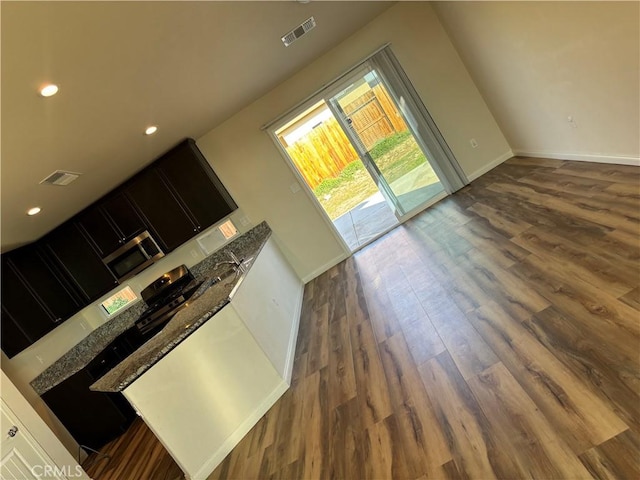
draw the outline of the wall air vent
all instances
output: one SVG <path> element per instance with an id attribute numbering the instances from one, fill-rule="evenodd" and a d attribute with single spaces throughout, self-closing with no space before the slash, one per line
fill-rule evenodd
<path id="1" fill-rule="evenodd" d="M 48 184 L 52 185 L 65 186 L 77 179 L 82 173 L 69 172 L 67 171 L 57 170 L 39 182 L 39 184 Z"/>
<path id="2" fill-rule="evenodd" d="M 288 46 L 312 29 L 317 25 L 313 16 L 312 16 L 300 25 L 282 37 L 282 41 L 285 46 Z"/>

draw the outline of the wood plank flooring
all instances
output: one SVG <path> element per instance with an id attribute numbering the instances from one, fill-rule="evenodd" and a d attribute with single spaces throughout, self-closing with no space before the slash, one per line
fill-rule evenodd
<path id="1" fill-rule="evenodd" d="M 640 167 L 514 157 L 312 281 L 306 287 L 291 387 L 212 474 L 209 479 L 444 479 L 449 478 L 640 479 Z M 141 446 L 120 437 L 121 455 L 111 461 L 111 472 L 95 472 L 94 479 L 168 479 L 150 454 L 132 456 Z M 135 466 L 146 461 L 155 467 Z"/>
<path id="2" fill-rule="evenodd" d="M 108 458 L 92 454 L 83 462 L 83 467 L 92 480 L 174 480 L 185 479 L 181 470 L 166 450 L 142 420 L 138 418 L 124 434 L 108 444 L 99 451 L 103 454 L 111 456 Z"/>

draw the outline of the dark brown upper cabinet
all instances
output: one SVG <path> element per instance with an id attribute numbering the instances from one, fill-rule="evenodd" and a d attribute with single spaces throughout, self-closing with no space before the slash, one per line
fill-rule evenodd
<path id="1" fill-rule="evenodd" d="M 58 323 L 67 319 L 77 312 L 83 305 L 78 293 L 67 279 L 54 266 L 46 257 L 45 253 L 36 243 L 10 252 L 5 257 L 7 264 L 11 266 L 44 305 L 50 314 L 54 322 Z"/>
<path id="2" fill-rule="evenodd" d="M 56 324 L 48 311 L 12 266 L 3 258 L 2 267 L 1 291 L 2 299 L 2 335 L 1 339 L 2 349 L 10 358 L 55 328 Z"/>
<path id="3" fill-rule="evenodd" d="M 196 227 L 198 231 L 202 230 L 212 225 L 231 213 L 238 207 L 192 139 L 187 139 L 162 157 L 156 162 L 156 166 L 169 187 L 181 201 Z"/>
<path id="4" fill-rule="evenodd" d="M 106 197 L 81 213 L 78 218 L 78 224 L 89 239 L 98 253 L 102 258 L 106 257 L 135 236 L 146 230 L 143 220 L 128 199 L 123 193 L 116 193 Z"/>
<path id="5" fill-rule="evenodd" d="M 161 244 L 166 253 L 173 250 L 202 230 L 221 220 L 235 210 L 237 206 L 191 138 L 187 139 L 155 162 L 149 167 L 132 179 L 127 186 L 126 193 L 145 218 L 156 238 Z"/>
<path id="6" fill-rule="evenodd" d="M 3 303 L 1 308 L 0 335 L 1 348 L 10 359 L 33 343 L 20 327 L 18 323 L 9 312 Z"/>
<path id="7" fill-rule="evenodd" d="M 137 175 L 128 186 L 126 191 L 133 204 L 138 208 L 151 228 L 152 234 L 159 243 L 165 253 L 170 252 L 195 235 L 198 231 L 196 226 L 190 218 L 184 208 L 169 188 L 157 169 L 149 168 Z"/>
<path id="8" fill-rule="evenodd" d="M 8 356 L 12 356 L 36 341 L 79 310 L 82 305 L 77 293 L 61 274 L 53 268 L 37 245 L 33 244 L 2 255 L 2 348 Z"/>
<path id="9" fill-rule="evenodd" d="M 45 236 L 41 241 L 50 256 L 56 260 L 60 269 L 72 280 L 74 286 L 82 295 L 85 305 L 95 300 L 115 287 L 119 283 L 102 261 L 102 259 L 82 233 L 75 222 L 69 221 Z"/>

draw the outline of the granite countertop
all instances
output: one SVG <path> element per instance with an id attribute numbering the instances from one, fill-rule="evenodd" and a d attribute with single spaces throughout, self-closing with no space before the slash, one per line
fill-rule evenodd
<path id="1" fill-rule="evenodd" d="M 106 374 L 90 387 L 94 390 L 103 391 L 121 391 L 225 306 L 239 286 L 255 258 L 271 235 L 271 231 L 266 222 L 262 223 L 223 247 L 190 269 L 196 279 L 205 283 L 188 302 L 189 306 L 180 311 L 160 332 L 112 370 Z M 95 330 L 32 381 L 31 385 L 37 393 L 41 395 L 85 367 L 119 335 L 134 325 L 137 319 L 146 308 L 145 302 L 138 302 L 128 310 L 108 321 Z M 231 251 L 239 258 L 244 259 L 244 273 L 227 278 L 211 286 L 212 278 L 220 274 L 224 267 L 214 271 L 215 264 L 230 259 L 227 250 Z"/>

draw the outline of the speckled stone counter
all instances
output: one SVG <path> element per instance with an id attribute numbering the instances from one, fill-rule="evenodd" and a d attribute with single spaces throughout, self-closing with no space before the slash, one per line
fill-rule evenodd
<path id="1" fill-rule="evenodd" d="M 147 305 L 142 301 L 140 301 L 124 312 L 108 321 L 93 331 L 80 342 L 45 370 L 30 383 L 39 396 L 79 371 L 87 365 L 117 337 L 133 325 L 142 312 L 146 311 Z"/>
<path id="2" fill-rule="evenodd" d="M 196 279 L 205 282 L 202 289 L 190 299 L 188 307 L 181 311 L 166 325 L 164 329 L 92 386 L 92 389 L 102 391 L 120 391 L 124 388 L 192 333 L 228 303 L 232 294 L 242 281 L 253 261 L 271 235 L 271 230 L 265 221 L 228 244 L 199 263 L 190 268 Z M 134 325 L 136 320 L 147 307 L 143 302 L 139 302 L 126 311 L 110 320 L 95 330 L 32 381 L 31 385 L 37 393 L 41 395 L 85 367 L 119 335 Z M 213 268 L 218 262 L 229 260 L 229 250 L 245 262 L 245 274 L 225 279 L 209 288 L 205 288 L 212 277 L 219 275 Z"/>

